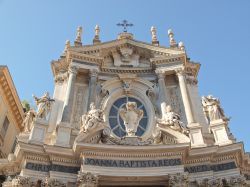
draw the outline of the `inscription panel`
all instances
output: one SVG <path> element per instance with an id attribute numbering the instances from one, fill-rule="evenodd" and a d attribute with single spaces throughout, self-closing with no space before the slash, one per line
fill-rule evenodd
<path id="1" fill-rule="evenodd" d="M 184 168 L 185 172 L 194 173 L 201 172 L 212 171 L 217 172 L 226 170 L 233 169 L 237 168 L 235 162 L 227 162 L 229 163 L 225 163 L 213 165 L 203 165 L 191 166 L 187 166 Z"/>
<path id="2" fill-rule="evenodd" d="M 105 167 L 112 167 L 131 168 L 135 168 L 152 167 L 161 167 L 172 166 L 181 165 L 181 159 L 172 159 L 154 160 L 111 160 L 97 159 L 87 158 L 84 160 L 84 164 L 87 165 Z"/>
<path id="3" fill-rule="evenodd" d="M 34 163 L 27 162 L 29 163 L 27 163 L 25 168 L 28 169 L 38 171 L 45 172 L 54 171 L 68 173 L 73 173 L 77 174 L 80 169 L 80 167 L 69 166 L 59 165 L 53 164 L 49 165 Z"/>

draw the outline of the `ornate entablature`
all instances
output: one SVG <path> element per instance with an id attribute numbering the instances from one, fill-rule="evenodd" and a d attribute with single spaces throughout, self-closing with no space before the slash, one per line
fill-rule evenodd
<path id="1" fill-rule="evenodd" d="M 55 83 L 55 89 L 53 97 L 46 93 L 40 97 L 34 97 L 38 106 L 37 111 L 29 111 L 25 120 L 26 131 L 18 135 L 18 144 L 12 160 L 4 160 L 0 168 L 9 179 L 5 181 L 5 186 L 29 184 L 47 186 L 106 186 L 123 184 L 129 186 L 146 185 L 179 186 L 213 186 L 228 185 L 243 186 L 249 184 L 250 169 L 250 158 L 244 151 L 242 143 L 236 143 L 228 128 L 229 120 L 225 115 L 218 99 L 210 95 L 206 97 L 200 97 L 197 90 L 198 84 L 197 80 L 200 64 L 192 62 L 187 56 L 183 42 L 177 44 L 172 30 L 168 31 L 170 47 L 160 46 L 155 27 L 151 27 L 152 44 L 136 41 L 131 33 L 124 32 L 119 34 L 117 40 L 106 42 L 101 42 L 100 33 L 100 27 L 96 25 L 93 45 L 85 45 L 82 41 L 82 28 L 78 27 L 76 39 L 73 46 L 67 40 L 64 51 L 59 60 L 51 62 Z M 19 168 L 13 169 L 14 163 Z"/>

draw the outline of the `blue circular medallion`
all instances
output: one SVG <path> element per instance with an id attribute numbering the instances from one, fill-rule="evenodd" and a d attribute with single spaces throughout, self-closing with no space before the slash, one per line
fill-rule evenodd
<path id="1" fill-rule="evenodd" d="M 122 119 L 119 114 L 120 109 L 124 108 L 125 109 L 127 101 L 128 102 L 136 102 L 137 104 L 137 108 L 143 110 L 144 114 L 142 118 L 139 123 L 139 125 L 137 129 L 136 136 L 142 136 L 146 130 L 147 129 L 148 121 L 148 116 L 145 108 L 143 104 L 137 99 L 132 97 L 126 96 L 125 96 L 116 100 L 113 104 L 110 110 L 109 115 L 109 123 L 111 130 L 115 135 L 119 137 L 123 137 L 126 136 L 126 132 L 123 120 Z"/>

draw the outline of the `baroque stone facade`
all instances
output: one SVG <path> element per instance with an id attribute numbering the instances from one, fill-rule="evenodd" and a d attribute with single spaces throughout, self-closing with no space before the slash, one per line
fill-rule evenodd
<path id="1" fill-rule="evenodd" d="M 59 59 L 52 62 L 52 69 L 55 82 L 55 89 L 52 97 L 47 93 L 40 97 L 34 97 L 38 106 L 37 112 L 31 110 L 25 119 L 25 130 L 18 136 L 15 154 L 0 165 L 0 171 L 7 177 L 2 186 L 76 186 L 85 187 L 108 186 L 166 186 L 175 187 L 250 186 L 250 157 L 244 152 L 243 144 L 235 141 L 228 128 L 229 120 L 225 115 L 218 99 L 212 96 L 200 97 L 198 93 L 198 85 L 197 76 L 201 65 L 191 61 L 187 56 L 183 42 L 176 43 L 172 29 L 168 31 L 170 47 L 160 46 L 155 26 L 151 28 L 152 40 L 151 44 L 134 40 L 133 34 L 126 32 L 120 33 L 116 40 L 102 43 L 100 36 L 100 27 L 96 25 L 93 45 L 85 45 L 82 41 L 82 28 L 78 27 L 74 46 L 67 40 L 63 53 Z"/>

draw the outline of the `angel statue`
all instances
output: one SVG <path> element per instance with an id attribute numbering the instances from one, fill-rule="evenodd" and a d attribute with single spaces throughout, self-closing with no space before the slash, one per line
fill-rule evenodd
<path id="1" fill-rule="evenodd" d="M 45 92 L 45 94 L 43 96 L 39 98 L 33 95 L 33 97 L 35 101 L 38 108 L 37 111 L 37 115 L 36 115 L 38 118 L 45 119 L 47 118 L 49 111 L 50 113 L 52 102 L 56 101 L 53 99 L 51 99 L 48 92 Z"/>
<path id="2" fill-rule="evenodd" d="M 90 109 L 87 113 L 82 116 L 81 121 L 81 130 L 79 131 L 83 132 L 87 132 L 90 128 L 94 128 L 96 126 L 105 124 L 104 123 L 104 117 L 103 117 L 104 115 L 103 110 L 99 109 L 96 109 L 95 105 L 93 104 L 95 103 L 91 103 L 90 105 Z"/>
<path id="3" fill-rule="evenodd" d="M 33 110 L 35 109 L 31 109 L 25 113 L 25 117 L 23 121 L 22 125 L 24 128 L 24 132 L 27 133 L 31 131 L 33 124 L 34 118 L 35 120 L 36 112 Z"/>
<path id="4" fill-rule="evenodd" d="M 220 107 L 220 103 L 219 99 L 212 96 L 213 95 L 208 95 L 207 97 L 203 96 L 202 99 L 202 103 L 204 112 L 209 122 L 219 119 L 228 120 L 225 116 L 223 109 Z"/>
<path id="5" fill-rule="evenodd" d="M 166 105 L 165 101 L 161 106 L 162 108 L 162 118 L 160 119 L 157 118 L 156 120 L 158 124 L 165 126 L 167 126 L 173 129 L 184 133 L 185 131 L 184 127 L 182 126 L 182 122 L 180 120 L 180 115 L 172 111 L 172 107 L 170 105 Z"/>
<path id="6" fill-rule="evenodd" d="M 127 102 L 126 105 L 126 109 L 122 108 L 121 110 L 120 108 L 119 114 L 123 121 L 126 129 L 127 136 L 135 136 L 137 129 L 139 125 L 139 123 L 142 118 L 144 114 L 143 110 L 137 109 L 137 105 L 136 102 Z"/>

